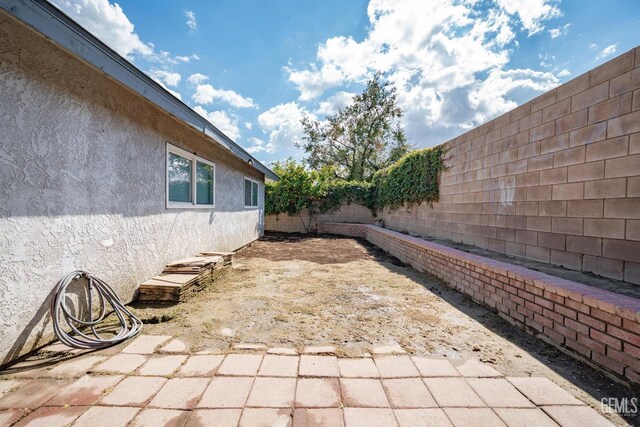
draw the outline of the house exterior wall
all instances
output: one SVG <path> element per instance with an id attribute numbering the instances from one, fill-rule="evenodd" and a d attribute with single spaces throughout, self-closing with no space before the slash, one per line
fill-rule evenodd
<path id="1" fill-rule="evenodd" d="M 497 118 L 446 143 L 449 150 L 447 164 L 449 168 L 441 177 L 441 195 L 439 203 L 385 211 L 381 213 L 386 228 L 456 241 L 512 255 L 640 284 L 640 46 L 536 98 Z"/>
<path id="2" fill-rule="evenodd" d="M 131 300 L 139 283 L 162 271 L 167 262 L 205 250 L 234 250 L 258 238 L 263 233 L 264 176 L 211 141 L 200 132 L 175 119 L 10 17 L 0 13 L 0 240 L 0 365 L 51 339 L 48 298 L 57 281 L 65 274 L 75 269 L 86 270 L 109 283 L 125 302 Z M 167 142 L 215 163 L 215 209 L 166 209 L 165 170 Z M 259 209 L 244 209 L 244 176 L 260 181 Z"/>

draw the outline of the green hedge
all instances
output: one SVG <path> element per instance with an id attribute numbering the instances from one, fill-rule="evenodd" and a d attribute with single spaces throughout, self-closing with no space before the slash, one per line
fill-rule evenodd
<path id="1" fill-rule="evenodd" d="M 335 211 L 343 204 L 357 203 L 368 207 L 374 214 L 381 209 L 388 207 L 393 209 L 405 204 L 433 203 L 439 200 L 439 178 L 443 168 L 445 150 L 443 146 L 417 150 L 409 153 L 392 165 L 375 173 L 371 182 L 332 180 L 330 171 L 307 171 L 303 165 L 291 160 L 276 164 L 273 169 L 281 177 L 280 181 L 267 183 L 265 210 L 266 215 L 286 213 L 294 216 L 306 207 L 312 212 L 325 213 Z"/>
<path id="2" fill-rule="evenodd" d="M 444 168 L 444 158 L 445 150 L 443 145 L 431 148 L 418 150 L 409 153 L 392 165 L 376 173 L 373 178 L 372 200 L 376 209 L 389 208 L 396 208 L 406 204 L 411 205 L 425 202 L 432 203 L 439 200 L 439 181 L 440 175 Z"/>

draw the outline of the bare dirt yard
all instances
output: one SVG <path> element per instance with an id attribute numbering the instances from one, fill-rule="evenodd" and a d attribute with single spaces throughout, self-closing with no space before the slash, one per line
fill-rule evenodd
<path id="1" fill-rule="evenodd" d="M 195 350 L 216 348 L 226 352 L 233 343 L 261 343 L 270 346 L 286 346 L 299 348 L 309 345 L 333 344 L 342 356 L 357 356 L 370 352 L 375 344 L 398 343 L 409 353 L 445 357 L 455 364 L 471 357 L 492 364 L 502 373 L 515 376 L 540 375 L 548 377 L 599 411 L 601 397 L 629 398 L 636 395 L 632 390 L 519 329 L 432 276 L 414 270 L 366 242 L 351 238 L 306 236 L 274 234 L 257 241 L 237 254 L 234 264 L 214 286 L 198 294 L 185 303 L 169 308 L 137 307 L 138 313 L 152 324 L 145 325 L 146 333 L 175 335 L 191 341 Z M 623 420 L 613 417 L 615 424 L 624 424 Z M 626 420 L 633 424 L 639 420 Z"/>

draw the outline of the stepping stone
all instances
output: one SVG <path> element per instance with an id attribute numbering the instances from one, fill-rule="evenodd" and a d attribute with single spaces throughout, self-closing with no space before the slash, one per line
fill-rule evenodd
<path id="1" fill-rule="evenodd" d="M 36 409 L 59 393 L 73 381 L 69 379 L 37 379 L 30 381 L 15 391 L 6 393 L 0 400 L 0 409 L 10 409 L 17 408 Z"/>
<path id="2" fill-rule="evenodd" d="M 491 407 L 516 407 L 520 408 L 535 407 L 532 403 L 511 384 L 506 380 L 502 378 L 468 378 L 467 382 L 487 405 Z"/>
<path id="3" fill-rule="evenodd" d="M 299 356 L 265 355 L 259 370 L 258 375 L 261 376 L 288 377 L 296 377 L 297 375 L 299 360 Z"/>
<path id="4" fill-rule="evenodd" d="M 484 403 L 464 379 L 460 378 L 425 378 L 423 380 L 432 396 L 440 407 L 482 407 L 486 406 Z"/>
<path id="5" fill-rule="evenodd" d="M 200 409 L 192 412 L 187 422 L 185 427 L 199 427 L 204 426 L 227 427 L 237 427 L 242 411 L 241 409 Z"/>
<path id="6" fill-rule="evenodd" d="M 559 386 L 548 379 L 543 377 L 508 377 L 508 381 L 535 404 L 538 406 L 549 405 L 584 405 L 578 400 Z"/>
<path id="7" fill-rule="evenodd" d="M 264 351 L 267 347 L 263 344 L 253 343 L 240 343 L 238 344 L 234 344 L 233 347 L 234 349 L 241 350 Z"/>
<path id="8" fill-rule="evenodd" d="M 138 375 L 163 376 L 168 376 L 174 373 L 182 364 L 187 359 L 187 355 L 152 355 L 138 370 Z"/>
<path id="9" fill-rule="evenodd" d="M 317 409 L 303 408 L 294 409 L 293 422 L 293 427 L 306 427 L 321 426 L 344 427 L 344 423 L 342 409 L 338 408 Z"/>
<path id="10" fill-rule="evenodd" d="M 277 347 L 273 348 L 269 348 L 267 351 L 267 354 L 286 355 L 298 355 L 298 353 L 295 349 L 291 348 L 283 347 Z"/>
<path id="11" fill-rule="evenodd" d="M 11 390 L 16 390 L 21 386 L 26 383 L 27 383 L 27 380 L 15 380 L 11 379 L 9 380 L 0 380 L 0 397 L 7 393 Z"/>
<path id="12" fill-rule="evenodd" d="M 209 378 L 175 378 L 169 380 L 156 395 L 148 405 L 152 407 L 174 409 L 193 409 L 201 396 L 204 392 L 209 382 Z"/>
<path id="13" fill-rule="evenodd" d="M 470 359 L 455 367 L 460 373 L 460 374 L 466 377 L 498 377 L 502 376 L 498 371 L 488 365 L 481 362 L 476 359 Z"/>
<path id="14" fill-rule="evenodd" d="M 291 425 L 291 409 L 278 409 L 256 408 L 244 408 L 239 424 L 240 427 L 272 426 L 283 427 L 287 427 Z"/>
<path id="15" fill-rule="evenodd" d="M 46 403 L 46 406 L 89 406 L 95 403 L 103 394 L 106 390 L 113 387 L 123 379 L 123 376 L 91 376 L 87 375 L 78 379 L 74 383 L 67 387 Z"/>
<path id="16" fill-rule="evenodd" d="M 39 352 L 62 353 L 78 354 L 79 353 L 86 350 L 70 347 L 65 344 L 61 342 L 55 342 L 39 350 Z"/>
<path id="17" fill-rule="evenodd" d="M 420 377 L 420 373 L 419 372 L 411 360 L 409 356 L 385 356 L 374 358 L 374 361 L 382 378 Z"/>
<path id="18" fill-rule="evenodd" d="M 421 378 L 403 378 L 401 379 L 384 379 L 382 383 L 390 402 L 392 408 L 431 408 L 438 407 Z"/>
<path id="19" fill-rule="evenodd" d="M 143 364 L 147 360 L 146 356 L 138 354 L 118 354 L 113 356 L 95 367 L 90 371 L 97 372 L 101 372 L 121 374 L 125 374 L 133 372 Z"/>
<path id="20" fill-rule="evenodd" d="M 255 379 L 251 377 L 215 377 L 208 386 L 197 405 L 198 408 L 243 408 L 246 402 Z"/>
<path id="21" fill-rule="evenodd" d="M 341 387 L 343 404 L 347 407 L 389 407 L 389 402 L 379 379 L 349 379 L 341 378 L 340 383 Z"/>
<path id="22" fill-rule="evenodd" d="M 461 375 L 456 368 L 452 365 L 450 361 L 443 359 L 436 359 L 412 356 L 411 358 L 420 373 L 421 377 L 456 377 Z"/>
<path id="23" fill-rule="evenodd" d="M 188 353 L 190 349 L 191 344 L 185 340 L 179 338 L 175 338 L 170 341 L 162 347 L 160 349 L 161 352 L 170 353 Z"/>
<path id="24" fill-rule="evenodd" d="M 545 406 L 542 409 L 559 424 L 563 427 L 583 427 L 587 426 L 592 427 L 611 427 L 612 423 L 591 408 L 586 406 Z"/>
<path id="25" fill-rule="evenodd" d="M 380 345 L 374 346 L 373 351 L 373 355 L 381 355 L 402 354 L 406 354 L 406 352 L 399 344 L 395 343 L 396 344 Z"/>
<path id="26" fill-rule="evenodd" d="M 183 426 L 190 415 L 190 411 L 185 411 L 166 409 L 161 409 L 147 408 L 139 412 L 137 415 L 129 426 L 130 427 L 147 427 L 154 426 L 177 427 Z"/>
<path id="27" fill-rule="evenodd" d="M 150 354 L 154 353 L 156 348 L 167 341 L 173 337 L 169 336 L 160 336 L 146 335 L 142 335 L 137 338 L 130 344 L 123 349 L 121 353 L 140 354 Z"/>
<path id="28" fill-rule="evenodd" d="M 188 358 L 186 362 L 180 369 L 177 374 L 177 376 L 184 377 L 209 377 L 213 376 L 216 370 L 220 365 L 225 357 L 221 355 L 196 355 Z"/>
<path id="29" fill-rule="evenodd" d="M 334 356 L 301 355 L 300 359 L 299 376 L 323 377 L 339 377 L 338 359 Z"/>
<path id="30" fill-rule="evenodd" d="M 488 408 L 445 408 L 444 410 L 449 418 L 455 426 L 493 427 L 506 426 L 494 412 Z"/>
<path id="31" fill-rule="evenodd" d="M 194 354 L 198 355 L 223 355 L 224 351 L 218 348 L 209 348 L 198 351 Z"/>
<path id="32" fill-rule="evenodd" d="M 59 364 L 52 369 L 43 374 L 43 377 L 66 378 L 79 378 L 83 376 L 97 364 L 105 360 L 106 356 L 93 355 L 83 357 L 70 359 Z"/>
<path id="33" fill-rule="evenodd" d="M 120 406 L 144 406 L 150 402 L 153 397 L 164 385 L 167 381 L 167 378 L 157 377 L 141 377 L 134 376 L 126 378 L 116 385 L 114 389 L 100 400 L 100 404 Z"/>
<path id="34" fill-rule="evenodd" d="M 431 408 L 427 409 L 395 409 L 394 413 L 399 426 L 402 427 L 453 427 L 453 426 L 442 409 Z"/>
<path id="35" fill-rule="evenodd" d="M 356 358 L 352 359 L 346 358 L 341 358 L 337 360 L 341 377 L 350 378 L 379 378 L 380 374 L 373 360 L 369 358 Z"/>
<path id="36" fill-rule="evenodd" d="M 344 408 L 344 416 L 346 427 L 392 427 L 398 425 L 391 409 L 383 408 Z"/>
<path id="37" fill-rule="evenodd" d="M 244 376 L 255 376 L 257 373 L 263 357 L 262 355 L 242 354 L 231 354 L 226 356 L 217 373 L 219 375 Z"/>
<path id="38" fill-rule="evenodd" d="M 509 426 L 525 426 L 548 427 L 557 427 L 557 424 L 547 415 L 541 409 L 505 408 L 492 408 L 504 422 Z"/>
<path id="39" fill-rule="evenodd" d="M 86 407 L 77 406 L 79 407 L 43 407 L 38 409 L 19 422 L 16 427 L 26 426 L 35 427 L 64 427 L 69 425 L 83 413 L 88 409 Z"/>
<path id="40" fill-rule="evenodd" d="M 292 406 L 294 400 L 296 387 L 296 378 L 261 378 L 259 377 L 255 379 L 253 386 L 246 404 L 247 407 L 276 408 L 288 408 Z"/>
<path id="41" fill-rule="evenodd" d="M 17 420 L 25 416 L 28 411 L 23 409 L 14 409 L 12 410 L 0 411 L 0 425 L 5 426 L 10 426 L 14 424 Z"/>
<path id="42" fill-rule="evenodd" d="M 296 407 L 311 408 L 335 408 L 340 406 L 340 387 L 338 379 L 334 378 L 302 378 L 297 381 L 295 404 Z"/>
<path id="43" fill-rule="evenodd" d="M 139 408 L 123 407 L 115 407 L 93 406 L 81 415 L 74 424 L 74 427 L 123 427 L 127 426 L 140 410 Z"/>
<path id="44" fill-rule="evenodd" d="M 303 351 L 303 354 L 318 354 L 331 355 L 335 354 L 335 347 L 333 346 L 311 346 L 309 347 L 305 347 Z"/>

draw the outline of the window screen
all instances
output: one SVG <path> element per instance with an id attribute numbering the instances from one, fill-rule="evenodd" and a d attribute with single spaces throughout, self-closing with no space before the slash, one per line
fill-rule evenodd
<path id="1" fill-rule="evenodd" d="M 208 164 L 196 161 L 196 204 L 201 205 L 213 205 L 214 203 L 213 195 L 214 183 L 214 170 L 212 166 Z"/>
<path id="2" fill-rule="evenodd" d="M 256 182 L 252 182 L 252 191 L 251 206 L 258 206 L 258 185 Z"/>
<path id="3" fill-rule="evenodd" d="M 186 203 L 192 203 L 192 161 L 186 158 L 169 152 L 168 161 L 168 192 L 169 202 Z"/>
<path id="4" fill-rule="evenodd" d="M 244 194 L 244 202 L 245 206 L 252 206 L 252 181 L 245 179 L 244 184 L 244 189 L 245 187 Z"/>

